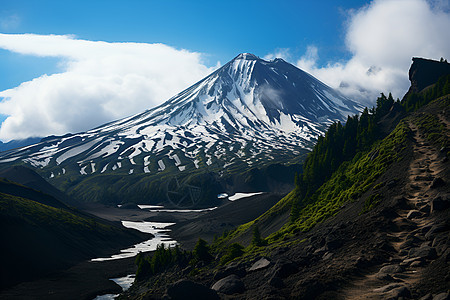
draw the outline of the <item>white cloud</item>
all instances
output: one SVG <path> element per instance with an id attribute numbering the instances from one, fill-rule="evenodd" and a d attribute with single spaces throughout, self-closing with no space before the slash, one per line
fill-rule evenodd
<path id="1" fill-rule="evenodd" d="M 264 56 L 263 59 L 268 60 L 272 60 L 276 58 L 281 58 L 287 61 L 291 60 L 292 54 L 291 56 L 290 49 L 288 48 L 278 48 L 272 53 L 270 53 Z"/>
<path id="2" fill-rule="evenodd" d="M 302 69 L 307 70 L 311 70 L 315 68 L 318 58 L 319 58 L 318 53 L 318 49 L 316 46 L 310 45 L 307 48 L 306 52 L 297 62 L 297 66 Z"/>
<path id="3" fill-rule="evenodd" d="M 296 63 L 299 67 L 312 74 L 332 87 L 338 88 L 345 94 L 356 100 L 365 101 L 374 101 L 380 92 L 392 92 L 394 96 L 401 98 L 409 87 L 408 72 L 412 57 L 423 57 L 437 59 L 450 55 L 450 37 L 448 31 L 450 27 L 450 14 L 442 8 L 442 1 L 428 2 L 424 0 L 376 0 L 359 10 L 351 12 L 346 33 L 346 46 L 353 56 L 346 62 L 329 63 L 323 67 L 318 67 L 317 63 L 318 57 L 317 52 L 313 51 L 314 47 L 309 47 L 306 54 Z"/>
<path id="4" fill-rule="evenodd" d="M 202 64 L 202 54 L 176 49 L 163 44 L 127 43 L 112 43 L 97 41 L 78 40 L 71 36 L 21 34 L 0 34 L 0 48 L 22 54 L 46 57 L 60 57 L 65 72 L 51 75 L 44 75 L 31 81 L 23 83 L 18 87 L 0 92 L 0 111 L 8 116 L 0 127 L 0 139 L 5 140 L 82 131 L 90 129 L 109 121 L 143 111 L 163 102 L 202 78 L 214 70 Z"/>

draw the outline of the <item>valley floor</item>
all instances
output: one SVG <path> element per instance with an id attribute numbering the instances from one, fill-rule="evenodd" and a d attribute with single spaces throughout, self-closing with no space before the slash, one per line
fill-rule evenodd
<path id="1" fill-rule="evenodd" d="M 112 278 L 122 277 L 136 272 L 136 269 L 133 258 L 99 262 L 83 262 L 67 270 L 59 272 L 38 280 L 22 283 L 11 288 L 0 292 L 0 299 L 15 299 L 19 300 L 34 299 L 50 299 L 58 300 L 63 299 L 72 300 L 93 300 L 97 295 L 110 294 L 117 294 L 123 291 L 121 288 L 109 279 Z"/>
<path id="2" fill-rule="evenodd" d="M 197 241 L 199 236 L 212 240 L 213 235 L 225 229 L 230 229 L 255 218 L 272 206 L 280 199 L 283 195 L 264 194 L 238 200 L 233 202 L 228 201 L 214 211 L 198 213 L 197 212 L 187 213 L 150 212 L 146 210 L 136 209 L 122 209 L 95 204 L 84 207 L 85 211 L 92 214 L 110 221 L 119 221 L 123 220 L 134 221 L 173 222 L 177 224 L 170 235 L 185 247 L 192 247 Z M 67 270 L 59 272 L 38 280 L 22 283 L 0 292 L 0 299 L 82 299 L 91 300 L 97 295 L 121 293 L 122 289 L 110 279 L 136 273 L 134 258 L 130 258 L 99 262 L 83 262 Z"/>

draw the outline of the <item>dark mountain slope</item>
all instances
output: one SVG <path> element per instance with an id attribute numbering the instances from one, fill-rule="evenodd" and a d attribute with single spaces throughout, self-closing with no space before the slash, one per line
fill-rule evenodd
<path id="1" fill-rule="evenodd" d="M 51 196 L 66 204 L 78 206 L 78 203 L 77 203 L 62 192 L 49 183 L 32 169 L 22 166 L 15 166 L 0 170 L 0 178 L 4 178 L 8 180 L 25 186 L 35 190 Z"/>
<path id="2" fill-rule="evenodd" d="M 126 293 L 126 297 L 133 298 L 146 297 L 159 298 L 166 292 L 169 296 L 184 291 L 181 283 L 174 284 L 178 279 L 194 281 L 217 291 L 221 297 L 236 299 L 396 299 L 417 299 L 423 296 L 448 298 L 449 283 L 450 239 L 450 171 L 449 165 L 450 127 L 450 94 L 436 99 L 424 98 L 426 102 L 422 107 L 402 118 L 388 136 L 366 141 L 361 151 L 357 151 L 351 160 L 340 163 L 331 175 L 325 174 L 313 178 L 322 180 L 317 189 L 306 181 L 307 187 L 298 187 L 262 216 L 225 234 L 211 245 L 211 251 L 217 259 L 205 265 L 204 261 L 181 269 L 176 265 L 158 275 L 149 277 Z M 267 237 L 266 229 L 284 217 L 286 223 L 280 230 L 276 229 Z M 402 107 L 392 104 L 387 110 L 387 115 Z M 391 126 L 398 121 L 389 121 L 384 113 L 382 123 Z M 332 160 L 320 159 L 322 155 L 316 155 L 318 160 L 333 166 Z M 263 241 L 257 239 L 256 226 L 262 234 Z M 316 153 L 327 153 L 329 145 Z M 167 282 L 162 287 L 155 282 Z M 241 243 L 245 248 L 239 247 L 235 242 Z M 219 263 L 232 260 L 223 266 Z M 291 219 L 286 215 L 291 211 Z"/>
<path id="3" fill-rule="evenodd" d="M 58 270 L 64 269 L 84 260 L 109 254 L 144 239 L 145 235 L 126 229 L 119 224 L 115 224 L 103 221 L 98 218 L 92 218 L 82 213 L 68 208 L 53 197 L 0 178 L 0 239 L 1 243 L 0 252 L 0 262 L 1 268 L 0 277 L 1 289 L 23 281 L 30 280 L 47 275 Z"/>
<path id="4" fill-rule="evenodd" d="M 60 208 L 69 209 L 67 205 L 56 199 L 52 196 L 18 184 L 10 181 L 7 179 L 0 177 L 0 193 L 7 194 L 18 197 L 27 198 L 42 204 L 56 208 Z"/>
<path id="5" fill-rule="evenodd" d="M 41 138 L 37 137 L 33 138 L 29 138 L 21 140 L 12 140 L 8 142 L 4 143 L 1 140 L 0 143 L 0 152 L 3 151 L 5 151 L 16 148 L 23 147 L 40 142 Z"/>

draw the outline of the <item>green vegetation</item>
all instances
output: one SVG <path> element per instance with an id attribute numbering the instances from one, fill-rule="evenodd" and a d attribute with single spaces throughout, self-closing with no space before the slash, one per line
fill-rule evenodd
<path id="1" fill-rule="evenodd" d="M 261 235 L 259 229 L 257 225 L 255 225 L 253 229 L 253 236 L 251 245 L 259 247 L 267 245 L 267 241 L 261 237 Z"/>
<path id="2" fill-rule="evenodd" d="M 198 242 L 197 243 L 194 248 L 193 253 L 195 259 L 199 261 L 203 261 L 208 262 L 212 260 L 212 255 L 211 257 L 209 246 L 208 246 L 206 241 L 202 239 L 199 238 Z"/>
<path id="3" fill-rule="evenodd" d="M 374 194 L 367 198 L 364 204 L 363 210 L 362 210 L 361 214 L 365 213 L 371 210 L 379 204 L 382 198 L 381 195 L 377 194 Z"/>
<path id="4" fill-rule="evenodd" d="M 16 218 L 31 225 L 40 227 L 55 228 L 59 231 L 63 232 L 64 231 L 71 232 L 72 230 L 83 231 L 88 231 L 92 230 L 99 231 L 103 230 L 112 231 L 111 227 L 97 222 L 93 219 L 84 218 L 61 208 L 57 208 L 27 199 L 16 196 L 3 193 L 0 193 L 0 217 Z"/>
<path id="5" fill-rule="evenodd" d="M 356 200 L 367 191 L 373 184 L 385 171 L 391 164 L 401 158 L 402 151 L 406 147 L 407 137 L 409 129 L 405 122 L 401 122 L 393 132 L 386 138 L 382 141 L 376 144 L 371 150 L 357 156 L 350 162 L 343 163 L 327 182 L 326 182 L 313 194 L 307 198 L 302 199 L 307 204 L 299 210 L 299 214 L 295 221 L 285 227 L 277 233 L 268 238 L 273 241 L 278 239 L 288 232 L 294 232 L 299 230 L 304 231 L 310 230 L 315 225 L 336 214 L 343 205 L 347 202 Z"/>
<path id="6" fill-rule="evenodd" d="M 394 105 L 399 106 L 399 101 L 395 102 L 391 94 L 387 98 L 383 93 L 377 100 L 377 107 L 370 110 L 366 108 L 360 116 L 349 116 L 344 126 L 339 122 L 331 125 L 323 137 L 319 137 L 318 141 L 313 150 L 308 156 L 304 164 L 304 172 L 298 176 L 296 187 L 300 198 L 305 198 L 310 196 L 340 167 L 343 162 L 352 160 L 356 156 L 370 149 L 374 143 L 384 137 L 381 130 L 377 124 L 380 119 L 385 116 Z"/>
<path id="7" fill-rule="evenodd" d="M 75 199 L 84 202 L 99 202 L 112 205 L 121 204 L 125 198 L 127 203 L 150 203 L 167 202 L 168 190 L 182 193 L 189 192 L 187 186 L 196 187 L 202 189 L 196 202 L 197 206 L 210 207 L 218 204 L 217 194 L 224 191 L 221 184 L 238 180 L 255 189 L 260 189 L 267 186 L 267 180 L 277 180 L 282 182 L 291 183 L 294 174 L 300 167 L 298 161 L 300 156 L 302 161 L 308 150 L 298 147 L 295 153 L 290 153 L 283 150 L 274 150 L 273 160 L 261 159 L 250 170 L 247 162 L 237 159 L 235 151 L 241 148 L 241 144 L 237 142 L 222 148 L 225 150 L 223 163 L 232 161 L 234 163 L 230 167 L 224 168 L 223 164 L 215 161 L 212 165 L 205 164 L 208 159 L 202 151 L 197 154 L 199 168 L 196 168 L 192 161 L 184 158 L 186 154 L 180 150 L 174 150 L 173 155 L 177 154 L 187 168 L 182 172 L 174 165 L 173 160 L 168 160 L 167 155 L 169 150 L 161 152 L 151 159 L 148 166 L 150 173 L 145 173 L 127 160 L 122 160 L 122 167 L 112 172 L 98 173 L 106 165 L 106 161 L 96 164 L 97 172 L 89 176 L 81 175 L 77 166 L 67 165 L 65 176 L 57 176 L 51 179 L 52 183 Z M 58 173 L 62 167 L 51 163 L 40 175 L 48 178 L 51 172 Z M 163 171 L 159 171 L 157 162 L 163 160 L 167 168 Z M 144 153 L 134 158 L 136 163 L 142 165 Z M 175 179 L 180 183 L 181 189 L 173 189 Z M 191 153 L 196 147 L 186 149 L 186 153 Z M 129 170 L 134 168 L 134 174 L 128 174 Z M 193 203 L 188 198 L 187 200 L 188 205 Z M 260 153 L 262 158 L 265 153 Z M 250 143 L 246 146 L 251 147 Z"/>
<path id="8" fill-rule="evenodd" d="M 375 181 L 382 175 L 391 164 L 402 159 L 410 131 L 406 120 L 401 121 L 393 131 L 386 137 L 381 128 L 380 122 L 391 111 L 401 112 L 405 110 L 412 111 L 430 102 L 437 97 L 442 97 L 436 100 L 443 109 L 449 106 L 449 76 L 444 76 L 434 85 L 418 95 L 423 101 L 411 103 L 411 98 L 407 98 L 402 101 L 394 101 L 391 94 L 387 98 L 383 93 L 377 100 L 377 107 L 370 110 L 365 109 L 360 117 L 356 116 L 349 117 L 345 125 L 338 123 L 331 125 L 325 135 L 319 139 L 313 150 L 308 156 L 304 164 L 304 172 L 295 176 L 296 188 L 271 209 L 256 220 L 243 225 L 231 232 L 224 238 L 218 240 L 218 245 L 223 245 L 249 231 L 254 224 L 263 220 L 267 220 L 285 211 L 288 206 L 291 210 L 289 223 L 277 232 L 266 238 L 269 244 L 279 243 L 289 238 L 298 231 L 307 231 L 317 224 L 338 213 L 340 209 L 345 203 L 357 200 L 370 189 L 377 190 L 384 186 L 384 181 L 374 186 Z M 430 142 L 440 147 L 448 147 L 450 143 L 444 132 L 446 127 L 432 114 L 423 113 L 414 118 L 414 122 L 425 135 Z M 365 213 L 376 207 L 381 201 L 381 195 L 375 193 L 366 199 L 361 213 Z"/>
<path id="9" fill-rule="evenodd" d="M 450 146 L 450 141 L 445 133 L 447 130 L 445 124 L 440 121 L 438 117 L 432 114 L 428 113 L 422 113 L 416 118 L 415 123 L 420 131 L 424 133 L 425 137 L 430 143 L 435 145 L 441 148 L 446 148 Z M 439 103 L 442 108 L 447 108 L 450 104 L 450 97 L 447 96 L 440 99 L 440 103 Z"/>
<path id="10" fill-rule="evenodd" d="M 135 263 L 138 267 L 136 274 L 136 280 L 141 281 L 150 277 L 167 269 L 172 266 L 176 265 L 180 266 L 187 265 L 189 261 L 192 257 L 192 254 L 186 251 L 182 250 L 177 246 L 173 248 L 166 248 L 163 243 L 157 246 L 156 251 L 150 256 L 145 256 L 140 252 L 136 257 Z"/>
<path id="11" fill-rule="evenodd" d="M 420 93 L 412 93 L 407 96 L 402 102 L 402 106 L 409 112 L 414 111 L 427 104 L 433 100 L 440 97 L 450 94 L 450 74 L 441 77 L 436 84 Z"/>
<path id="12" fill-rule="evenodd" d="M 396 128 L 388 134 L 383 126 L 386 120 L 393 121 L 407 111 L 411 112 L 439 97 L 436 102 L 441 109 L 446 109 L 450 103 L 450 97 L 446 95 L 450 92 L 449 80 L 450 76 L 440 78 L 438 83 L 415 96 L 408 97 L 401 102 L 394 100 L 390 93 L 387 97 L 383 94 L 378 98 L 376 108 L 365 109 L 360 116 L 349 116 L 344 126 L 339 122 L 331 125 L 323 137 L 319 138 L 317 143 L 303 164 L 303 172 L 295 174 L 295 188 L 268 211 L 256 219 L 240 226 L 234 230 L 223 232 L 222 236 L 214 238 L 214 243 L 209 247 L 199 239 L 197 253 L 206 253 L 223 254 L 220 265 L 226 264 L 236 259 L 249 260 L 258 256 L 266 255 L 281 245 L 286 246 L 306 241 L 293 238 L 297 233 L 311 230 L 316 225 L 337 214 L 347 203 L 359 201 L 362 208 L 360 214 L 371 213 L 383 200 L 382 194 L 387 182 L 380 179 L 392 165 L 404 158 L 412 133 L 409 125 L 414 123 L 432 144 L 441 147 L 449 147 L 450 142 L 445 134 L 447 130 L 438 117 L 430 113 L 417 113 L 397 122 Z M 261 238 L 260 227 L 279 217 L 286 217 L 290 210 L 289 221 L 278 231 L 265 238 Z M 251 234 L 251 242 L 246 248 L 235 241 L 249 240 Z M 202 254 L 194 254 L 199 258 Z"/>
<path id="13" fill-rule="evenodd" d="M 228 248 L 226 253 L 222 258 L 220 262 L 220 264 L 224 265 L 225 264 L 235 259 L 236 258 L 241 257 L 244 253 L 244 247 L 238 243 L 232 243 Z"/>
<path id="14" fill-rule="evenodd" d="M 337 123 L 331 125 L 325 136 L 320 138 L 313 150 L 308 156 L 304 165 L 304 172 L 295 177 L 296 188 L 268 211 L 255 220 L 241 226 L 218 239 L 214 245 L 215 250 L 222 248 L 240 236 L 249 232 L 255 224 L 273 218 L 290 210 L 289 222 L 282 229 L 266 238 L 269 246 L 274 243 L 278 244 L 291 238 L 296 232 L 309 230 L 317 224 L 338 213 L 340 209 L 345 203 L 357 200 L 372 187 L 374 183 L 385 171 L 392 164 L 402 158 L 402 151 L 406 148 L 407 138 L 410 130 L 405 122 L 400 122 L 392 133 L 386 137 L 380 127 L 379 122 L 384 117 L 393 109 L 402 110 L 400 102 L 393 99 L 392 95 L 386 96 L 382 94 L 377 100 L 377 107 L 370 110 L 365 109 L 361 116 L 348 117 L 348 122 L 344 125 Z M 367 209 L 375 207 L 376 203 L 374 202 Z"/>

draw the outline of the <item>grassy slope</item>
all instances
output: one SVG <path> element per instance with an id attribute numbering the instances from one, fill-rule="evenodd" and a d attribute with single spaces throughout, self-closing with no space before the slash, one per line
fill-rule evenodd
<path id="1" fill-rule="evenodd" d="M 16 194 L 0 193 L 0 237 L 1 245 L 0 249 L 1 281 L 0 288 L 22 281 L 27 280 L 70 266 L 79 261 L 110 253 L 119 247 L 123 247 L 139 241 L 143 237 L 128 230 L 87 217 L 72 211 L 43 204 L 33 200 L 17 196 L 17 190 L 26 190 L 22 194 L 30 196 L 25 187 L 16 184 L 15 190 Z M 10 182 L 5 182 L 0 179 L 0 185 L 15 185 Z M 40 198 L 48 198 L 48 195 L 41 194 Z"/>
<path id="2" fill-rule="evenodd" d="M 294 222 L 289 222 L 289 214 L 293 203 L 297 198 L 297 193 L 295 189 L 264 214 L 252 221 L 242 225 L 232 232 L 227 233 L 216 241 L 214 249 L 222 249 L 233 242 L 244 242 L 247 246 L 251 238 L 252 232 L 255 225 L 263 229 L 273 222 L 279 222 L 278 218 L 282 217 L 285 224 L 281 229 L 271 233 L 267 238 L 269 245 L 266 249 L 247 247 L 247 255 L 251 255 L 257 252 L 266 251 L 280 246 L 293 237 L 298 231 L 308 231 L 316 225 L 337 214 L 347 203 L 363 199 L 364 203 L 361 214 L 371 210 L 377 205 L 381 198 L 376 192 L 378 188 L 386 182 L 378 183 L 377 180 L 393 163 L 402 159 L 410 132 L 407 122 L 411 122 L 427 132 L 427 139 L 442 147 L 448 147 L 449 143 L 442 132 L 446 128 L 435 115 L 428 113 L 419 113 L 403 119 L 386 138 L 378 142 L 368 151 L 354 157 L 352 161 L 343 163 L 337 171 L 333 173 L 332 177 L 321 186 L 314 195 L 304 200 L 300 212 L 300 217 Z M 450 103 L 448 95 L 435 100 L 431 104 L 445 109 Z"/>

